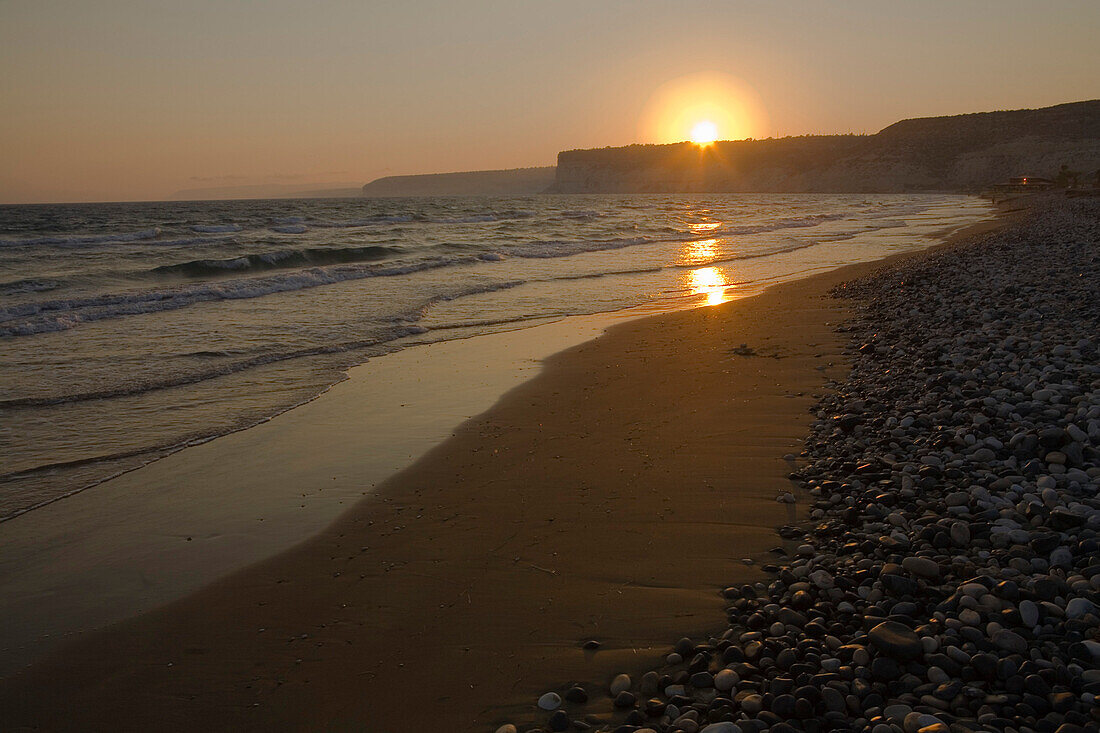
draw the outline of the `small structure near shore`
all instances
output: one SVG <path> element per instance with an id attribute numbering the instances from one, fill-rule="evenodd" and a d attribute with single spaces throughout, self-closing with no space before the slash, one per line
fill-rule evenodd
<path id="1" fill-rule="evenodd" d="M 995 184 L 990 187 L 991 192 L 996 193 L 1027 193 L 1046 190 L 1054 187 L 1055 183 L 1052 179 L 1034 176 L 1020 176 L 1010 178 L 1008 182 Z"/>

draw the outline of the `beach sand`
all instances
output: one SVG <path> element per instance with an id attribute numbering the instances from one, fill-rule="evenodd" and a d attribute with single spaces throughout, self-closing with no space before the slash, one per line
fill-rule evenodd
<path id="1" fill-rule="evenodd" d="M 766 577 L 757 567 L 779 543 L 775 528 L 798 518 L 796 506 L 775 502 L 777 493 L 792 489 L 784 454 L 795 453 L 811 419 L 812 394 L 845 372 L 836 323 L 845 317 L 845 304 L 828 296 L 829 288 L 879 266 L 870 262 L 772 288 L 758 297 L 622 323 L 597 339 L 554 355 L 540 373 L 394 477 L 314 539 L 171 604 L 81 639 L 0 684 L 0 706 L 7 729 L 149 730 L 257 729 L 407 731 L 485 731 L 508 719 L 531 718 L 535 697 L 570 680 L 584 681 L 595 698 L 614 673 L 641 669 L 657 660 L 681 634 L 705 634 L 722 624 L 720 588 Z M 594 654 L 580 648 L 590 638 L 603 644 Z"/>

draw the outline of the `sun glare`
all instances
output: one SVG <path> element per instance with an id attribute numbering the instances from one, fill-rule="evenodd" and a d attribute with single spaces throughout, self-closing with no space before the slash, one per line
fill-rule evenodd
<path id="1" fill-rule="evenodd" d="M 647 102 L 639 119 L 638 135 L 640 140 L 649 143 L 675 143 L 689 139 L 698 145 L 707 145 L 719 139 L 738 140 L 750 137 L 765 137 L 768 132 L 767 115 L 759 95 L 748 85 L 732 76 L 715 72 L 703 72 L 669 80 L 654 90 Z"/>
<path id="2" fill-rule="evenodd" d="M 707 120 L 697 122 L 692 128 L 690 138 L 693 143 L 701 146 L 705 146 L 714 142 L 718 137 L 718 130 L 717 126 L 714 122 Z"/>

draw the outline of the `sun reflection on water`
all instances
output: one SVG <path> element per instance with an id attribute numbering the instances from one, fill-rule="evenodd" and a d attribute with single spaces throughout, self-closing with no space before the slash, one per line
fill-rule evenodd
<path id="1" fill-rule="evenodd" d="M 705 240 L 699 240 L 686 243 L 679 257 L 679 264 L 702 264 L 710 261 L 719 255 L 719 239 L 707 239 Z"/>
<path id="2" fill-rule="evenodd" d="M 717 305 L 732 299 L 726 295 L 728 285 L 726 278 L 722 271 L 716 267 L 704 267 L 690 271 L 687 275 L 687 284 L 690 288 L 692 295 L 706 295 L 705 306 Z"/>

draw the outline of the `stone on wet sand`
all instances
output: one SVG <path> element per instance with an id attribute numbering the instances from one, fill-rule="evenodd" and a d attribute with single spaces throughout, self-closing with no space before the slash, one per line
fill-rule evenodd
<path id="1" fill-rule="evenodd" d="M 632 685 L 632 681 L 628 674 L 619 674 L 611 681 L 609 688 L 612 698 L 621 692 L 629 690 Z"/>
<path id="2" fill-rule="evenodd" d="M 556 693 L 552 692 L 548 692 L 539 697 L 537 704 L 540 709 L 548 711 L 553 711 L 560 707 L 562 703 L 562 698 Z"/>

